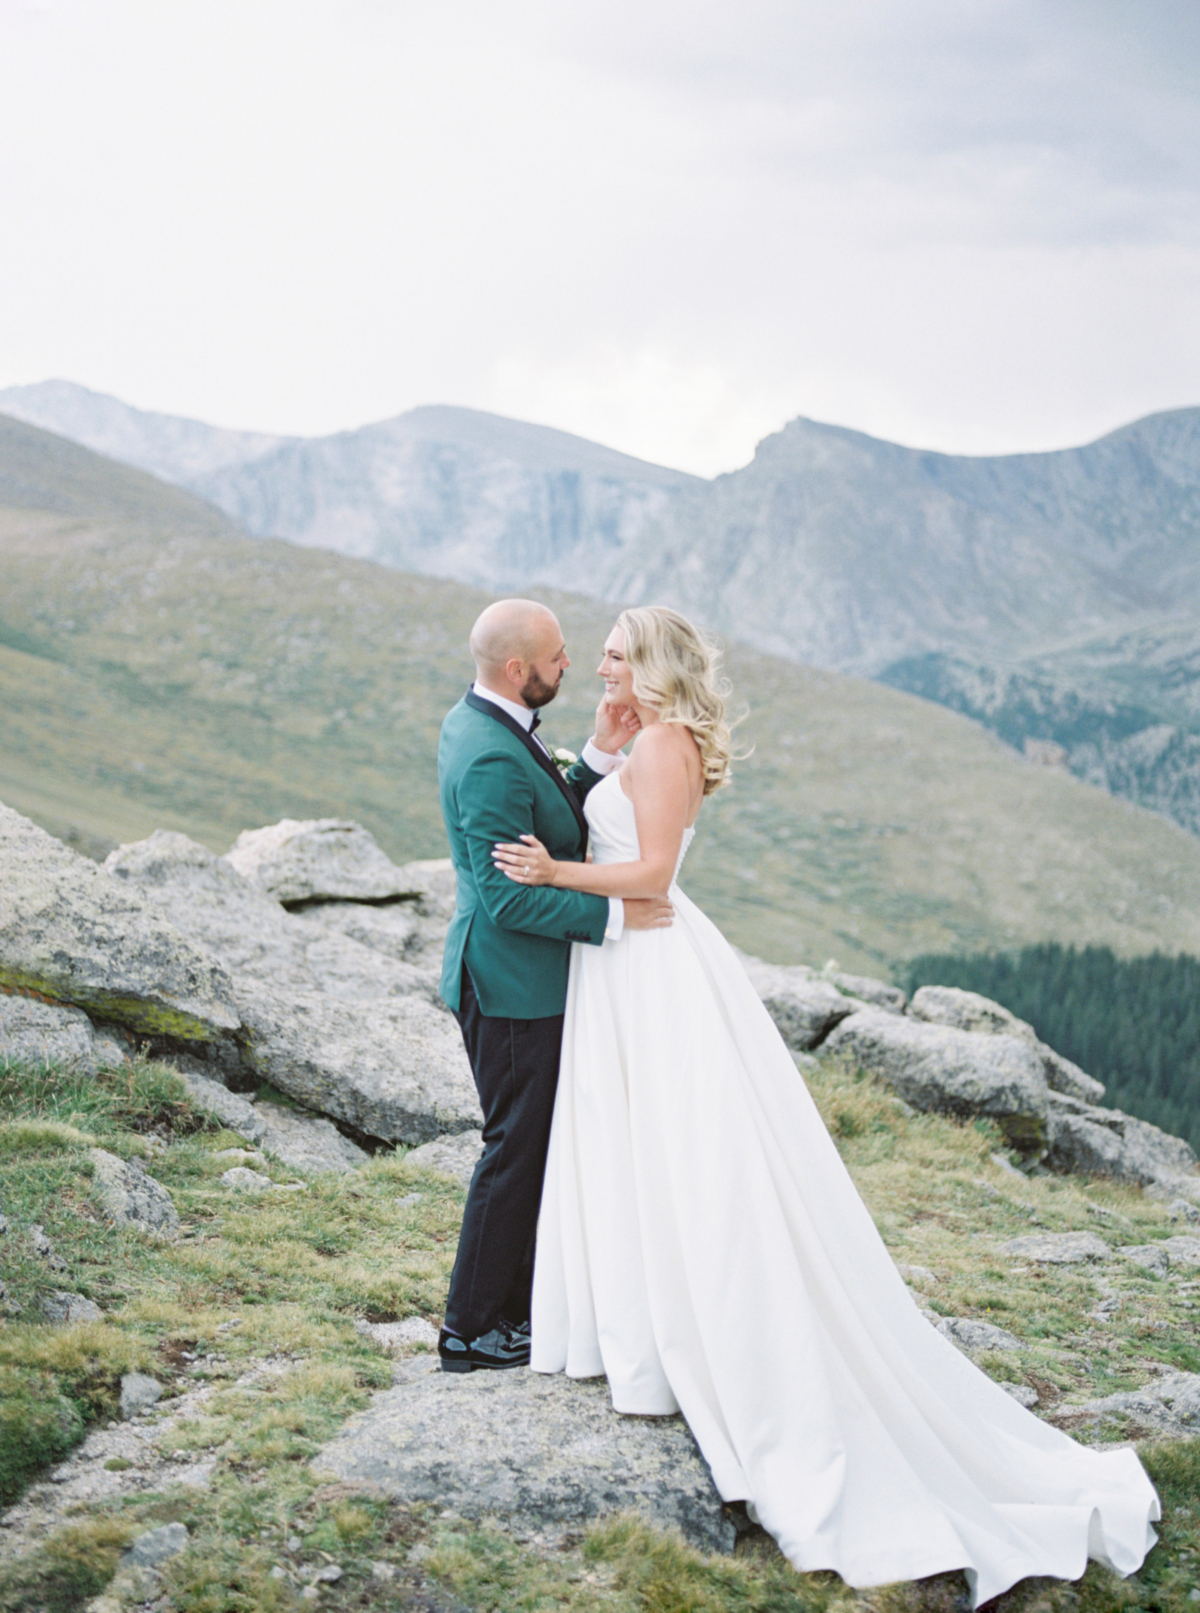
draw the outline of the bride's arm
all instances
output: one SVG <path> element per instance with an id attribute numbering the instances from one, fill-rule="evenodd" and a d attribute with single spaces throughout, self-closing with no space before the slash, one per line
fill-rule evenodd
<path id="1" fill-rule="evenodd" d="M 590 864 L 553 860 L 534 836 L 522 836 L 522 844 L 497 844 L 492 855 L 503 872 L 517 883 L 543 885 L 611 897 L 640 898 L 665 896 L 674 876 L 693 792 L 688 752 L 695 745 L 687 731 L 673 724 L 656 723 L 639 733 L 634 754 L 626 765 L 642 854 L 640 860 L 624 863 Z"/>

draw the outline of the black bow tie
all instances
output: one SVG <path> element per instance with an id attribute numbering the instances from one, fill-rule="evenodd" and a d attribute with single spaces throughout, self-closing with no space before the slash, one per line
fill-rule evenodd
<path id="1" fill-rule="evenodd" d="M 537 729 L 540 723 L 540 713 L 535 710 L 532 717 L 529 730 L 532 734 Z"/>

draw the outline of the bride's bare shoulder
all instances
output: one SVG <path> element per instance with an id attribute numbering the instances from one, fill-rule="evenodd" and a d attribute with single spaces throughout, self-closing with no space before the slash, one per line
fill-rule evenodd
<path id="1" fill-rule="evenodd" d="M 653 767 L 676 764 L 681 760 L 688 766 L 694 760 L 699 760 L 699 751 L 695 740 L 689 730 L 681 724 L 670 722 L 654 722 L 639 732 L 631 752 L 630 760 L 639 759 Z"/>

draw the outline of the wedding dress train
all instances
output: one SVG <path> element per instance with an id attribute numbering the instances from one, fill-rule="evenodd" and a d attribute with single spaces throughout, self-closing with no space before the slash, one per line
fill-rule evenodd
<path id="1" fill-rule="evenodd" d="M 694 903 L 673 886 L 674 922 L 670 929 L 627 933 L 618 943 L 573 947 L 562 1062 L 538 1232 L 532 1315 L 532 1367 L 579 1377 L 607 1375 L 615 1409 L 633 1414 L 684 1414 L 725 1500 L 747 1500 L 797 1569 L 835 1569 L 851 1586 L 864 1587 L 963 1569 L 977 1606 L 1029 1575 L 1079 1578 L 1090 1554 L 1125 1575 L 1137 1569 L 1156 1537 L 1149 1521 L 1161 1515 L 1154 1489 L 1132 1450 L 1091 1451 L 1029 1413 L 934 1330 L 914 1303 L 855 1188 L 778 1033 L 730 946 Z M 593 789 L 586 803 L 597 862 L 632 861 L 639 855 L 633 806 L 615 773 Z"/>

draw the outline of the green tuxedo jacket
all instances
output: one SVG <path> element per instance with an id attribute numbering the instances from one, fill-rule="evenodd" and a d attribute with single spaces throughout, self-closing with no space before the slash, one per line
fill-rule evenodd
<path id="1" fill-rule="evenodd" d="M 440 801 L 457 878 L 457 907 L 447 935 L 440 992 L 451 1009 L 459 1009 L 462 967 L 466 965 L 484 1015 L 532 1020 L 560 1014 L 565 1008 L 570 942 L 602 943 L 610 909 L 606 898 L 547 887 L 526 887 L 509 880 L 492 862 L 496 842 L 516 842 L 524 832 L 536 835 L 556 860 L 583 861 L 588 833 L 581 802 L 601 777 L 579 761 L 564 776 L 532 736 L 499 707 L 470 691 L 448 714 L 442 726 L 438 754 Z"/>

